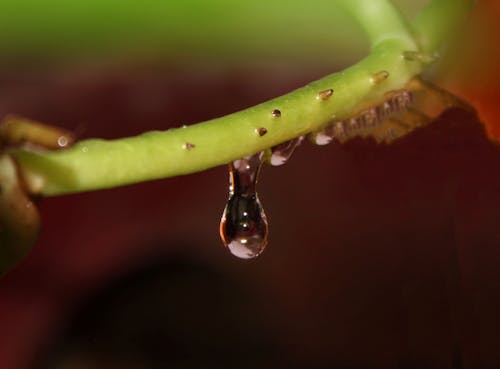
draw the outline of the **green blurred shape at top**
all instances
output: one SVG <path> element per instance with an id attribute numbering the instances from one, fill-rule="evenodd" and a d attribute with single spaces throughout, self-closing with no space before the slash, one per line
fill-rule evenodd
<path id="1" fill-rule="evenodd" d="M 286 1 L 282 0 L 140 0 L 0 0 L 0 55 L 2 59 L 61 60 L 74 58 L 125 55 L 136 57 L 174 59 L 232 60 L 236 59 L 251 60 L 263 58 L 267 60 L 292 58 L 296 60 L 348 60 L 367 49 L 362 32 L 352 19 L 338 8 L 335 0 Z"/>

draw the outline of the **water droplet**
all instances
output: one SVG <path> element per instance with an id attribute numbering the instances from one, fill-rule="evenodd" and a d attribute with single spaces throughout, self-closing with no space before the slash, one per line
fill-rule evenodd
<path id="1" fill-rule="evenodd" d="M 268 242 L 268 225 L 267 218 L 259 199 L 256 190 L 256 186 L 262 165 L 263 152 L 235 161 L 229 165 L 230 182 L 229 193 L 229 198 L 223 213 L 220 225 L 220 234 L 224 244 L 234 256 L 243 259 L 253 259 L 260 255 L 264 250 Z"/>
<path id="2" fill-rule="evenodd" d="M 63 148 L 69 145 L 70 141 L 67 136 L 59 136 L 57 139 L 57 145 L 59 148 Z"/>
<path id="3" fill-rule="evenodd" d="M 333 89 L 328 89 L 323 91 L 322 91 L 318 94 L 317 98 L 324 101 L 327 100 L 333 95 L 334 91 Z"/>
<path id="4" fill-rule="evenodd" d="M 286 164 L 290 158 L 297 147 L 301 144 L 305 137 L 302 136 L 286 142 L 273 147 L 271 157 L 269 162 L 273 166 L 280 166 Z"/>
<path id="5" fill-rule="evenodd" d="M 371 78 L 372 83 L 377 84 L 378 84 L 386 80 L 389 76 L 389 72 L 385 71 L 382 71 L 375 73 Z"/>
<path id="6" fill-rule="evenodd" d="M 331 143 L 335 137 L 335 129 L 333 124 L 328 124 L 318 131 L 310 134 L 309 137 L 312 143 L 317 144 L 315 145 L 323 146 Z"/>
<path id="7" fill-rule="evenodd" d="M 280 110 L 276 109 L 272 111 L 272 116 L 276 118 L 280 118 L 282 114 Z"/>

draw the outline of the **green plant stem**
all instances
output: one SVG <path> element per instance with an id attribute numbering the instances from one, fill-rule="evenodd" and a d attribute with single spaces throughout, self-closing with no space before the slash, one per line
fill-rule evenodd
<path id="1" fill-rule="evenodd" d="M 335 3 L 347 10 L 364 28 L 372 44 L 372 50 L 369 56 L 353 66 L 339 73 L 333 74 L 281 97 L 231 115 L 187 127 L 160 132 L 150 132 L 139 136 L 110 141 L 100 140 L 88 140 L 80 142 L 70 149 L 56 152 L 38 152 L 19 150 L 12 153 L 17 161 L 32 191 L 46 195 L 55 195 L 113 187 L 150 180 L 192 173 L 214 167 L 268 148 L 301 135 L 316 131 L 333 119 L 346 117 L 356 110 L 380 100 L 386 92 L 404 87 L 412 77 L 419 74 L 424 66 L 421 62 L 405 60 L 402 56 L 404 51 L 418 49 L 400 14 L 385 0 L 339 0 Z M 388 71 L 390 76 L 386 81 L 377 84 L 370 78 L 379 71 Z M 335 94 L 326 101 L 317 98 L 318 92 L 333 88 Z M 458 0 L 439 1 L 438 10 L 449 7 Z M 268 133 L 261 137 L 256 131 L 263 126 Z M 273 117 L 272 112 L 276 108 L 282 113 L 280 118 Z M 440 32 L 432 32 L 429 38 L 441 38 Z M 425 11 L 428 17 L 434 17 L 433 11 Z M 442 14 L 441 22 L 447 22 L 446 14 Z M 418 24 L 425 24 L 425 15 Z M 439 44 L 439 40 L 425 45 Z M 198 99 L 204 99 L 201 93 Z"/>

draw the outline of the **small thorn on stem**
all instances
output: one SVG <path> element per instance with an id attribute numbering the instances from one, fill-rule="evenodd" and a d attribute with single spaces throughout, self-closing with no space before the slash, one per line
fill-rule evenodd
<path id="1" fill-rule="evenodd" d="M 371 77 L 372 84 L 379 84 L 388 79 L 389 75 L 390 75 L 389 72 L 385 71 L 381 71 L 376 73 Z"/>
<path id="2" fill-rule="evenodd" d="M 261 128 L 256 129 L 256 133 L 261 137 L 265 135 L 268 132 L 266 128 L 265 127 L 261 127 Z"/>
<path id="3" fill-rule="evenodd" d="M 332 96 L 333 96 L 334 90 L 332 89 L 328 89 L 323 91 L 322 91 L 318 93 L 317 98 L 320 100 L 326 101 L 327 100 Z"/>

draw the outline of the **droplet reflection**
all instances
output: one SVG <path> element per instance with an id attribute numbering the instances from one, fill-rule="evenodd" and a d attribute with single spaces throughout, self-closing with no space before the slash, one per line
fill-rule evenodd
<path id="1" fill-rule="evenodd" d="M 268 242 L 268 225 L 267 218 L 259 199 L 256 190 L 256 186 L 262 165 L 263 152 L 235 161 L 229 165 L 230 184 L 229 191 L 229 198 L 223 213 L 220 225 L 220 234 L 224 244 L 234 256 L 243 259 L 252 259 L 260 255 L 264 250 Z"/>

